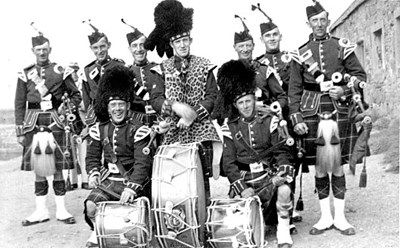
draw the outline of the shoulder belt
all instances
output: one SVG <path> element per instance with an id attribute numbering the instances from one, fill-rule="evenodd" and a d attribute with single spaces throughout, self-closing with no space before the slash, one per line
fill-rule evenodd
<path id="1" fill-rule="evenodd" d="M 136 132 L 134 136 L 134 142 L 137 142 L 144 139 L 145 138 L 150 135 L 151 131 L 151 127 L 150 129 L 148 126 L 144 125 L 140 127 Z"/>
<path id="2" fill-rule="evenodd" d="M 126 180 L 128 180 L 128 173 L 123 166 L 111 147 L 111 145 L 108 136 L 109 123 L 108 122 L 105 126 L 104 124 L 104 138 L 102 142 L 103 144 L 104 149 L 110 154 L 112 163 L 116 164 L 117 167 L 120 173 L 124 178 Z"/>

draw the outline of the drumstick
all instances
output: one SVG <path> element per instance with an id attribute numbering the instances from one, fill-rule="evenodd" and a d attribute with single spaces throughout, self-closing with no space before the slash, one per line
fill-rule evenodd
<path id="1" fill-rule="evenodd" d="M 108 189 L 101 185 L 98 185 L 97 188 L 105 192 L 106 193 L 107 193 L 113 196 L 118 199 L 120 199 L 121 195 L 118 194 Z"/>

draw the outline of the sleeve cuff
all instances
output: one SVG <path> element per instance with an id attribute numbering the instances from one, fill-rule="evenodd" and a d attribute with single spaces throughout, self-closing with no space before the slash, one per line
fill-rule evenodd
<path id="1" fill-rule="evenodd" d="M 208 117 L 209 115 L 209 113 L 205 107 L 200 104 L 194 107 L 195 112 L 196 110 L 197 115 L 197 119 L 200 121 L 201 121 Z"/>
<path id="2" fill-rule="evenodd" d="M 172 105 L 173 101 L 167 100 L 165 100 L 162 105 L 161 112 L 162 115 L 165 116 L 173 116 Z"/>
<path id="3" fill-rule="evenodd" d="M 17 125 L 16 128 L 16 136 L 19 137 L 24 135 L 23 126 L 24 125 Z"/>
<path id="4" fill-rule="evenodd" d="M 234 191 L 236 195 L 240 195 L 242 191 L 246 189 L 247 187 L 243 180 L 241 179 L 240 179 L 236 181 L 231 184 L 231 186 Z"/>
<path id="5" fill-rule="evenodd" d="M 293 125 L 293 128 L 296 124 L 304 122 L 302 114 L 299 112 L 295 113 L 290 115 L 290 119 Z"/>
<path id="6" fill-rule="evenodd" d="M 96 176 L 100 176 L 100 172 L 98 171 L 96 170 L 98 169 L 94 169 L 90 171 L 89 174 L 89 178 L 95 177 Z"/>
<path id="7" fill-rule="evenodd" d="M 352 91 L 349 87 L 345 86 L 342 86 L 342 87 L 344 91 L 344 95 L 342 97 L 347 99 L 352 97 Z"/>
<path id="8" fill-rule="evenodd" d="M 127 187 L 123 190 L 126 191 L 133 193 L 136 197 L 137 195 L 136 191 L 128 187 Z"/>
<path id="9" fill-rule="evenodd" d="M 127 182 L 126 185 L 126 186 L 125 190 L 129 189 L 135 192 L 135 193 L 141 190 L 142 190 L 143 186 L 142 188 L 142 185 L 131 182 Z"/>

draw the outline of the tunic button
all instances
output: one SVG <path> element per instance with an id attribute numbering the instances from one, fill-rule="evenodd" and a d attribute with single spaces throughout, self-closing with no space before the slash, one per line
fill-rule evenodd
<path id="1" fill-rule="evenodd" d="M 250 139 L 253 141 L 255 141 L 255 139 L 253 138 Z"/>

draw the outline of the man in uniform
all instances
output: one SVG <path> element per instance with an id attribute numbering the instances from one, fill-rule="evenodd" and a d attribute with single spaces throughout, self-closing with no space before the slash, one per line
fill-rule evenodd
<path id="1" fill-rule="evenodd" d="M 150 103 L 150 92 L 155 81 L 162 79 L 150 70 L 158 64 L 151 62 L 147 59 L 147 51 L 144 47 L 144 44 L 147 39 L 145 35 L 136 28 L 126 23 L 123 19 L 122 22 L 126 24 L 132 28 L 133 32 L 126 34 L 127 42 L 128 40 L 129 50 L 133 57 L 133 64 L 128 67 L 134 73 L 135 77 L 134 86 L 136 94 L 131 107 L 132 111 L 132 117 L 137 119 L 149 127 L 153 125 L 154 121 L 156 121 L 156 113 L 153 109 Z"/>
<path id="2" fill-rule="evenodd" d="M 293 178 L 293 169 L 289 162 L 290 156 L 289 149 L 279 135 L 278 129 L 278 118 L 272 114 L 261 116 L 257 114 L 255 91 L 256 87 L 255 74 L 248 64 L 240 60 L 236 61 L 232 60 L 222 65 L 218 73 L 218 84 L 224 99 L 224 105 L 225 111 L 231 113 L 227 124 L 223 125 L 222 129 L 224 136 L 223 168 L 231 185 L 230 197 L 237 195 L 246 198 L 256 195 L 260 197 L 265 216 L 269 205 L 275 203 L 278 216 L 278 224 L 277 231 L 278 247 L 291 247 L 292 243 L 289 226 L 290 211 L 293 207 L 291 195 L 291 189 L 288 184 Z M 270 201 L 276 192 L 277 196 L 276 203 Z"/>
<path id="3" fill-rule="evenodd" d="M 234 37 L 234 48 L 238 55 L 238 58 L 248 61 L 257 73 L 256 78 L 257 86 L 259 89 L 256 93 L 258 103 L 257 107 L 259 111 L 267 114 L 270 110 L 269 106 L 273 101 L 278 101 L 282 109 L 287 107 L 287 96 L 282 87 L 279 83 L 277 73 L 267 64 L 260 63 L 259 61 L 253 59 L 252 54 L 253 56 L 254 44 L 253 37 L 250 35 L 249 30 L 246 25 L 242 18 L 236 15 L 235 17 L 241 19 L 244 29 L 244 30 L 240 32 L 235 32 Z"/>
<path id="4" fill-rule="evenodd" d="M 167 145 L 177 143 L 183 144 L 194 143 L 201 143 L 199 151 L 205 177 L 206 203 L 210 203 L 209 178 L 212 174 L 212 164 L 219 164 L 213 162 L 213 158 L 217 158 L 217 155 L 213 156 L 213 152 L 222 152 L 221 142 L 216 130 L 211 121 L 210 114 L 213 109 L 217 94 L 217 84 L 212 70 L 216 67 L 207 59 L 190 54 L 190 48 L 192 41 L 191 35 L 193 8 L 184 8 L 180 2 L 175 0 L 164 0 L 155 9 L 156 27 L 145 42 L 145 49 L 152 50 L 156 47 L 161 57 L 166 53 L 169 58 L 160 65 L 152 68 L 164 79 L 153 85 L 151 93 L 151 103 L 154 109 L 164 117 L 173 117 L 171 127 L 164 135 L 162 145 Z"/>
<path id="5" fill-rule="evenodd" d="M 106 69 L 110 68 L 116 65 L 124 65 L 124 62 L 119 59 L 109 57 L 109 50 L 111 46 L 111 42 L 109 41 L 107 36 L 91 24 L 88 24 L 93 28 L 94 32 L 88 36 L 90 47 L 96 58 L 96 59 L 84 67 L 84 71 L 80 76 L 82 77 L 83 83 L 82 91 L 83 95 L 83 102 L 84 108 L 86 112 L 85 124 L 90 127 L 92 125 L 96 122 L 96 117 L 94 113 L 93 107 L 99 85 L 99 82 Z M 100 113 L 106 115 L 108 113 Z"/>
<path id="6" fill-rule="evenodd" d="M 53 175 L 53 187 L 57 209 L 56 214 L 56 219 L 67 224 L 75 224 L 75 219 L 65 208 L 64 202 L 65 188 L 65 183 L 62 172 L 63 168 L 73 168 L 72 158 L 66 154 L 71 154 L 71 147 L 65 142 L 72 139 L 66 122 L 59 118 L 58 111 L 61 112 L 64 107 L 63 102 L 64 94 L 68 94 L 67 98 L 70 102 L 71 114 L 75 113 L 81 100 L 81 96 L 70 74 L 71 70 L 66 70 L 61 66 L 48 60 L 51 50 L 50 41 L 40 32 L 38 36 L 32 38 L 32 51 L 36 58 L 36 63 L 25 68 L 20 72 L 16 88 L 15 105 L 15 112 L 16 132 L 18 141 L 23 147 L 23 160 L 21 169 L 28 171 L 34 170 L 36 175 L 35 181 L 36 211 L 22 222 L 23 227 L 47 221 L 49 220 L 49 214 L 46 205 L 46 198 L 49 187 L 47 177 Z"/>
<path id="7" fill-rule="evenodd" d="M 97 203 L 104 201 L 114 201 L 119 200 L 121 204 L 128 203 L 143 195 L 149 197 L 148 188 L 151 176 L 151 170 L 152 160 L 150 155 L 146 155 L 141 151 L 149 143 L 149 137 L 150 129 L 135 119 L 131 119 L 128 114 L 130 107 L 130 103 L 134 93 L 132 81 L 133 81 L 133 73 L 126 67 L 122 65 L 118 65 L 106 70 L 101 80 L 97 100 L 95 104 L 95 112 L 100 122 L 93 125 L 90 129 L 91 140 L 89 141 L 86 159 L 87 169 L 89 176 L 89 186 L 94 188 L 85 201 L 85 219 L 91 228 L 93 229 L 95 223 L 96 207 Z M 98 247 L 96 235 L 94 230 L 85 247 Z M 107 112 L 110 118 L 102 119 L 105 115 L 101 112 Z M 104 163 L 102 163 L 103 155 L 104 153 Z"/>
<path id="8" fill-rule="evenodd" d="M 283 90 L 288 94 L 288 89 L 290 74 L 290 63 L 291 59 L 288 52 L 280 50 L 280 43 L 282 39 L 282 35 L 280 32 L 279 28 L 265 12 L 261 8 L 259 3 L 258 6 L 252 5 L 252 10 L 258 10 L 267 18 L 267 22 L 260 23 L 261 41 L 265 46 L 266 50 L 264 54 L 256 58 L 259 63 L 270 66 L 275 70 L 274 74 Z M 298 174 L 301 162 L 297 156 L 299 149 L 303 148 L 293 146 L 291 150 L 293 155 L 292 157 L 295 170 L 295 177 Z M 293 211 L 291 221 L 298 222 L 302 221 L 302 217 L 294 209 Z M 289 121 L 288 112 L 288 107 L 282 110 L 283 117 L 288 121 Z M 293 180 L 292 187 L 293 195 L 295 192 L 296 180 Z M 289 122 L 288 129 L 292 136 L 293 135 L 292 128 Z M 291 230 L 295 232 L 295 227 L 292 223 Z M 308 172 L 308 166 L 306 169 L 302 168 L 303 171 Z"/>
<path id="9" fill-rule="evenodd" d="M 349 108 L 352 96 L 351 90 L 341 76 L 346 73 L 356 77 L 362 81 L 366 81 L 366 74 L 354 53 L 356 45 L 345 39 L 340 39 L 332 36 L 326 31 L 330 23 L 328 13 L 317 1 L 315 5 L 306 7 L 309 28 L 313 29 L 308 41 L 292 54 L 291 71 L 289 87 L 289 111 L 294 130 L 299 135 L 304 135 L 305 151 L 305 157 L 303 163 L 307 165 L 315 165 L 315 186 L 318 194 L 321 211 L 321 218 L 311 229 L 310 234 L 317 235 L 324 233 L 324 231 L 333 227 L 338 230 L 344 235 L 355 235 L 355 228 L 348 223 L 344 215 L 346 183 L 342 165 L 348 161 L 357 137 L 355 127 L 349 120 Z M 330 199 L 330 187 L 332 187 L 335 212 L 334 219 L 331 214 Z M 328 174 L 331 173 L 331 180 Z"/>

